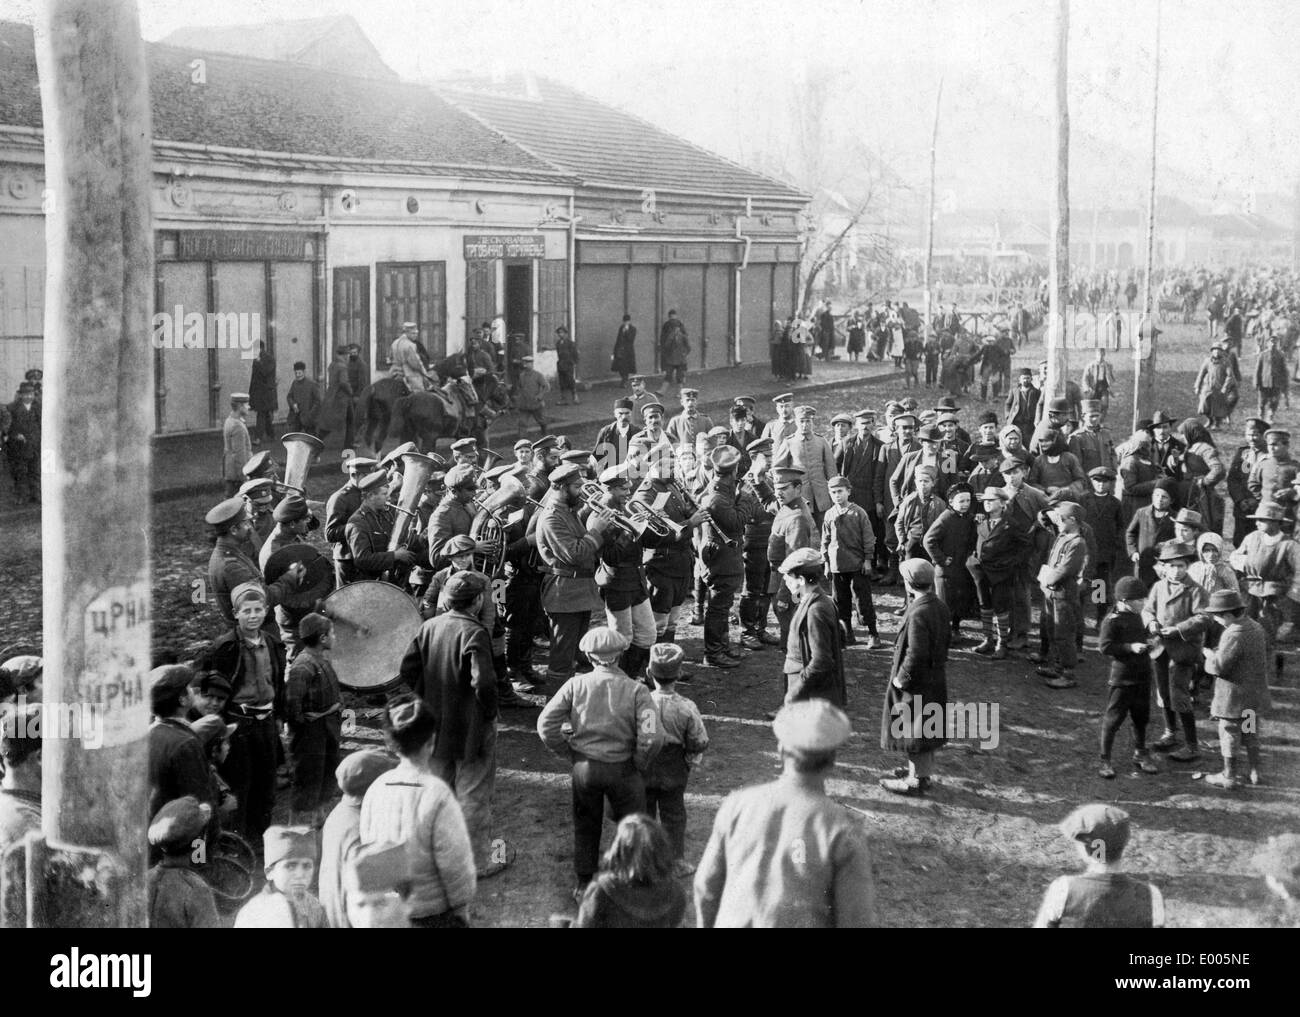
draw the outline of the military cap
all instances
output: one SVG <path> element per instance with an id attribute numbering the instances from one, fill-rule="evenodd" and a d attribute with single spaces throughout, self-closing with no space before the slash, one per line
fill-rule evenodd
<path id="1" fill-rule="evenodd" d="M 471 437 L 464 437 L 452 443 L 450 447 L 453 452 L 472 452 L 477 451 L 477 442 L 475 438 Z"/>
<path id="2" fill-rule="evenodd" d="M 679 392 L 679 397 L 685 398 L 686 397 L 699 397 L 699 390 L 694 388 L 682 388 Z"/>
<path id="3" fill-rule="evenodd" d="M 998 500 L 1005 502 L 1009 500 L 1009 497 L 1004 489 L 990 486 L 985 488 L 980 495 L 980 501 Z"/>
<path id="4" fill-rule="evenodd" d="M 234 392 L 229 397 L 231 403 L 242 402 L 250 402 L 250 397 L 248 393 Z"/>
<path id="5" fill-rule="evenodd" d="M 615 410 L 630 410 L 634 409 L 634 401 L 625 397 L 615 401 L 614 406 Z"/>
<path id="6" fill-rule="evenodd" d="M 733 401 L 733 406 L 743 406 L 750 409 L 754 408 L 756 404 L 755 399 L 751 396 L 745 395 L 736 397 Z"/>
<path id="7" fill-rule="evenodd" d="M 1033 370 L 1027 367 L 1022 367 L 1018 373 L 1018 377 L 1026 377 L 1033 378 Z"/>
<path id="8" fill-rule="evenodd" d="M 997 442 L 978 442 L 971 446 L 970 454 L 973 458 L 979 461 L 985 461 L 996 457 L 1001 454 L 1001 449 Z"/>
<path id="9" fill-rule="evenodd" d="M 664 405 L 661 402 L 655 401 L 641 405 L 641 411 L 644 417 L 648 412 L 656 411 L 662 414 L 666 412 Z"/>
<path id="10" fill-rule="evenodd" d="M 172 847 L 188 846 L 199 838 L 211 817 L 211 805 L 201 802 L 192 794 L 165 803 L 154 816 L 148 828 L 148 840 L 151 846 Z"/>
<path id="11" fill-rule="evenodd" d="M 1254 513 L 1245 517 L 1250 520 L 1259 520 L 1280 522 L 1284 521 L 1284 508 L 1278 503 L 1270 501 L 1260 502 Z"/>
<path id="12" fill-rule="evenodd" d="M 367 845 L 358 849 L 347 861 L 347 871 L 350 875 L 346 888 L 348 892 L 367 894 L 379 894 L 395 892 L 412 882 L 412 870 L 409 852 L 405 844 L 399 843 Z"/>
<path id="13" fill-rule="evenodd" d="M 1179 419 L 1163 410 L 1158 410 L 1154 415 L 1152 419 L 1152 426 L 1157 426 L 1166 424 L 1171 425 L 1178 423 Z"/>
<path id="14" fill-rule="evenodd" d="M 999 471 L 1005 473 L 1012 470 L 1026 470 L 1026 465 L 1022 459 L 1011 457 L 1005 457 L 1001 462 L 999 466 Z"/>
<path id="15" fill-rule="evenodd" d="M 1089 399 L 1085 399 L 1080 401 L 1079 411 L 1084 414 L 1096 412 L 1100 412 L 1101 405 L 1099 400 Z"/>
<path id="16" fill-rule="evenodd" d="M 716 426 L 707 431 L 707 436 L 711 439 L 724 439 L 729 436 L 730 431 L 727 427 L 721 426 Z"/>
<path id="17" fill-rule="evenodd" d="M 750 442 L 746 446 L 746 452 L 751 456 L 761 455 L 767 455 L 771 453 L 773 449 L 773 441 L 770 436 L 765 438 L 760 438 Z"/>
<path id="18" fill-rule="evenodd" d="M 1066 838 L 1083 843 L 1092 852 L 1098 840 L 1106 853 L 1099 861 L 1112 862 L 1119 860 L 1129 839 L 1130 827 L 1128 814 L 1116 806 L 1099 803 L 1093 803 L 1078 807 L 1062 821 L 1059 828 Z"/>
<path id="19" fill-rule="evenodd" d="M 1247 425 L 1255 424 L 1260 430 L 1265 430 L 1270 426 L 1269 422 L 1259 417 L 1246 417 L 1244 423 Z"/>
<path id="20" fill-rule="evenodd" d="M 308 518 L 310 514 L 308 503 L 301 495 L 291 492 L 277 504 L 273 512 L 273 517 L 276 522 L 290 522 Z"/>
<path id="21" fill-rule="evenodd" d="M 933 565 L 927 560 L 920 558 L 908 558 L 899 563 L 899 574 L 913 586 L 919 588 L 933 587 L 935 576 Z"/>
<path id="22" fill-rule="evenodd" d="M 1266 438 L 1271 435 L 1277 435 L 1283 437 L 1289 442 L 1292 436 L 1289 430 L 1281 428 L 1270 428 L 1265 433 Z"/>
<path id="23" fill-rule="evenodd" d="M 591 629 L 583 635 L 579 643 L 579 651 L 604 657 L 620 654 L 630 646 L 630 640 L 624 635 L 615 629 L 605 626 L 600 626 Z"/>
<path id="24" fill-rule="evenodd" d="M 484 592 L 487 588 L 487 578 L 481 573 L 465 570 L 453 574 L 448 580 L 444 588 L 444 593 L 448 598 L 457 599 L 472 598 Z"/>
<path id="25" fill-rule="evenodd" d="M 606 486 L 630 486 L 631 482 L 629 464 L 625 463 L 611 466 L 602 471 L 599 476 L 599 481 Z"/>
<path id="26" fill-rule="evenodd" d="M 1174 518 L 1174 522 L 1194 527 L 1198 529 L 1204 529 L 1203 517 L 1200 513 L 1183 507 Z"/>
<path id="27" fill-rule="evenodd" d="M 838 488 L 851 489 L 851 482 L 845 477 L 841 475 L 836 475 L 828 480 L 828 488 Z"/>
<path id="28" fill-rule="evenodd" d="M 798 483 L 802 483 L 806 472 L 803 468 L 788 466 L 774 468 L 775 480 L 775 484 L 779 487 Z"/>
<path id="29" fill-rule="evenodd" d="M 653 645 L 650 649 L 650 658 L 647 664 L 647 675 L 660 683 L 675 682 L 680 676 L 682 662 L 684 658 L 684 652 L 680 646 L 674 643 L 662 642 Z"/>
<path id="30" fill-rule="evenodd" d="M 377 750 L 369 749 L 351 753 L 338 764 L 335 771 L 336 783 L 344 795 L 360 798 L 379 776 L 394 768 L 396 763 L 389 755 Z"/>
<path id="31" fill-rule="evenodd" d="M 1053 505 L 1050 511 L 1055 514 L 1058 519 L 1072 519 L 1080 522 L 1084 517 L 1082 508 L 1077 502 L 1063 500 Z"/>
<path id="32" fill-rule="evenodd" d="M 472 551 L 477 547 L 474 539 L 464 534 L 457 534 L 447 539 L 438 550 L 439 555 L 447 557 Z"/>
<path id="33" fill-rule="evenodd" d="M 368 474 L 357 481 L 357 486 L 359 490 L 368 494 L 378 489 L 386 487 L 390 482 L 388 474 L 385 471 L 377 470 Z"/>
<path id="34" fill-rule="evenodd" d="M 358 472 L 371 469 L 378 465 L 377 460 L 369 457 L 357 456 L 353 456 L 343 462 L 344 468 L 350 472 Z"/>
<path id="35" fill-rule="evenodd" d="M 253 455 L 244 465 L 241 471 L 246 478 L 252 478 L 260 476 L 268 472 L 276 465 L 269 451 L 264 450 Z"/>
<path id="36" fill-rule="evenodd" d="M 477 487 L 477 473 L 475 468 L 466 464 L 460 464 L 447 471 L 445 478 L 445 485 L 448 490 L 465 487 Z"/>
<path id="37" fill-rule="evenodd" d="M 629 383 L 644 383 L 645 379 L 645 376 L 640 374 L 634 374 L 629 376 Z"/>
<path id="38" fill-rule="evenodd" d="M 874 410 L 866 409 L 856 411 L 853 415 L 854 420 L 874 420 L 876 416 L 876 412 Z"/>
<path id="39" fill-rule="evenodd" d="M 552 471 L 549 477 L 549 481 L 552 487 L 562 487 L 573 481 L 583 479 L 583 469 L 575 463 L 563 463 Z"/>
<path id="40" fill-rule="evenodd" d="M 908 412 L 900 412 L 893 417 L 894 423 L 900 424 L 909 421 L 915 426 L 919 422 L 918 418 L 915 414 Z"/>
<path id="41" fill-rule="evenodd" d="M 815 407 L 808 405 L 801 405 L 796 408 L 795 415 L 798 420 L 813 418 L 818 417 L 818 412 Z"/>
<path id="42" fill-rule="evenodd" d="M 992 411 L 985 411 L 978 416 L 977 421 L 978 425 L 988 424 L 997 425 L 998 421 L 997 415 Z"/>
<path id="43" fill-rule="evenodd" d="M 722 471 L 734 469 L 740 463 L 740 452 L 730 445 L 722 445 L 712 451 L 709 457 L 715 469 Z"/>
<path id="44" fill-rule="evenodd" d="M 772 403 L 779 404 L 790 402 L 793 400 L 793 392 L 786 392 L 777 395 L 772 398 Z"/>
<path id="45" fill-rule="evenodd" d="M 853 421 L 853 417 L 844 412 L 839 412 L 832 416 L 831 420 L 831 424 L 843 423 L 852 427 Z"/>
<path id="46" fill-rule="evenodd" d="M 220 715 L 205 715 L 192 723 L 191 728 L 199 738 L 205 750 L 209 748 L 217 741 L 231 737 L 238 728 L 238 724 L 226 724 Z"/>
<path id="47" fill-rule="evenodd" d="M 243 483 L 238 491 L 239 496 L 248 498 L 255 501 L 271 500 L 274 493 L 274 483 L 270 478 L 262 477 L 248 480 Z"/>
<path id="48" fill-rule="evenodd" d="M 1163 562 L 1187 559 L 1194 559 L 1196 555 L 1195 549 L 1192 545 L 1173 540 L 1164 542 L 1160 547 L 1157 560 Z"/>
<path id="49" fill-rule="evenodd" d="M 930 424 L 922 428 L 917 434 L 918 439 L 922 441 L 933 442 L 938 442 L 943 439 L 943 435 L 936 425 Z"/>
<path id="50" fill-rule="evenodd" d="M 1088 472 L 1088 478 L 1096 480 L 1116 480 L 1116 473 L 1112 468 L 1105 466 L 1097 466 Z"/>
<path id="51" fill-rule="evenodd" d="M 1115 587 L 1115 596 L 1117 600 L 1124 600 L 1143 599 L 1149 594 L 1145 584 L 1139 577 L 1126 576 L 1119 579 Z"/>
<path id="52" fill-rule="evenodd" d="M 1224 613 L 1246 609 L 1246 604 L 1238 590 L 1218 590 L 1212 594 L 1203 610 L 1207 613 L 1214 614 Z"/>
<path id="53" fill-rule="evenodd" d="M 315 831 L 310 826 L 292 826 L 274 825 L 267 828 L 263 836 L 264 854 L 264 867 L 269 870 L 272 866 L 281 861 L 292 859 L 316 860 L 317 852 Z"/>
<path id="54" fill-rule="evenodd" d="M 575 463 L 584 466 L 588 464 L 594 454 L 589 450 L 579 449 L 570 449 L 562 453 L 561 457 L 561 461 L 567 463 Z"/>
<path id="55" fill-rule="evenodd" d="M 1063 415 L 1069 413 L 1071 409 L 1071 405 L 1068 399 L 1062 398 L 1054 398 L 1049 401 L 1048 408 L 1048 412 Z"/>
<path id="56" fill-rule="evenodd" d="M 851 723 L 845 713 L 824 698 L 814 698 L 795 702 L 782 707 L 773 723 L 773 731 L 782 747 L 793 751 L 807 753 L 827 753 L 836 750 L 848 740 L 852 733 Z"/>
<path id="57" fill-rule="evenodd" d="M 553 435 L 548 434 L 533 442 L 532 447 L 534 451 L 546 451 L 554 449 L 558 447 L 558 439 Z"/>
<path id="58" fill-rule="evenodd" d="M 1285 887 L 1292 899 L 1300 898 L 1300 834 L 1288 833 L 1270 837 L 1263 848 L 1252 857 L 1252 864 L 1261 875 L 1272 878 Z"/>
<path id="59" fill-rule="evenodd" d="M 514 443 L 513 449 L 516 451 L 533 448 L 533 443 L 525 438 L 521 438 Z"/>
<path id="60" fill-rule="evenodd" d="M 902 403 L 896 400 L 888 400 L 885 405 L 885 410 L 887 414 L 892 410 L 898 412 L 902 411 L 903 408 Z"/>
<path id="61" fill-rule="evenodd" d="M 511 473 L 516 469 L 518 464 L 513 462 L 498 465 L 484 472 L 483 477 L 490 480 L 498 481 L 503 477 Z"/>
<path id="62" fill-rule="evenodd" d="M 778 569 L 782 574 L 789 575 L 803 576 L 820 575 L 824 568 L 824 559 L 820 550 L 809 547 L 798 549 L 790 553 L 781 563 Z"/>

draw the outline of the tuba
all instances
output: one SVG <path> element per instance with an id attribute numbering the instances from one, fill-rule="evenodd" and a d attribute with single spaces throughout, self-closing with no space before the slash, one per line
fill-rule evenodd
<path id="1" fill-rule="evenodd" d="M 310 434 L 298 432 L 284 435 L 282 441 L 286 451 L 286 460 L 284 480 L 276 485 L 280 493 L 294 492 L 305 497 L 305 490 L 310 468 L 317 460 L 324 448 L 324 442 Z"/>
<path id="2" fill-rule="evenodd" d="M 388 504 L 397 512 L 397 517 L 386 549 L 391 552 L 409 546 L 413 536 L 418 529 L 416 510 L 423 492 L 437 464 L 433 458 L 417 452 L 407 452 L 402 455 L 403 467 L 403 480 L 397 502 Z M 390 574 L 388 578 L 396 578 Z"/>
<path id="3" fill-rule="evenodd" d="M 503 477 L 496 491 L 477 496 L 473 503 L 481 510 L 473 520 L 469 536 L 477 542 L 486 542 L 492 545 L 492 550 L 485 552 L 474 551 L 472 568 L 494 578 L 500 575 L 505 563 L 507 516 L 528 501 L 522 484 L 516 477 Z"/>

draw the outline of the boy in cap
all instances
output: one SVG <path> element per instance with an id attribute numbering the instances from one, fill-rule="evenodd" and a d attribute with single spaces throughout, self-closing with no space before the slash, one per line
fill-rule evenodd
<path id="1" fill-rule="evenodd" d="M 1001 660 L 1008 656 L 1013 604 L 1012 586 L 1017 566 L 1030 547 L 1030 533 L 1007 512 L 1008 495 L 1002 488 L 989 486 L 981 492 L 982 515 L 977 519 L 974 547 L 964 563 L 975 584 L 984 637 L 983 641 L 974 648 L 974 652 Z"/>
<path id="2" fill-rule="evenodd" d="M 607 800 L 615 822 L 628 814 L 645 811 L 644 773 L 664 745 L 664 734 L 658 723 L 658 712 L 647 688 L 621 672 L 616 663 L 630 642 L 614 629 L 599 625 L 582 636 L 579 646 L 594 666 L 590 673 L 569 678 L 538 716 L 537 731 L 545 746 L 558 756 L 572 761 L 575 897 L 578 901 L 597 870 L 601 829 Z"/>
<path id="3" fill-rule="evenodd" d="M 1250 784 L 1257 785 L 1263 783 L 1259 742 L 1261 714 L 1272 706 L 1267 677 L 1268 647 L 1263 627 L 1247 616 L 1245 600 L 1236 591 L 1218 591 L 1209 598 L 1204 611 L 1214 626 L 1221 627 L 1216 647 L 1203 649 L 1206 672 L 1214 677 L 1214 691 L 1209 715 L 1219 721 L 1220 743 L 1223 766 L 1222 773 L 1204 775 L 1206 785 L 1232 790 L 1237 786 L 1237 750 L 1244 745 L 1248 761 Z"/>
<path id="4" fill-rule="evenodd" d="M 1113 468 L 1099 465 L 1088 472 L 1091 489 L 1078 500 L 1083 509 L 1085 521 L 1092 529 L 1096 541 L 1097 559 L 1093 567 L 1095 578 L 1091 599 L 1096 608 L 1096 621 L 1099 627 L 1112 600 L 1117 571 L 1116 556 L 1120 550 L 1123 531 L 1121 502 L 1113 494 L 1116 475 Z"/>
<path id="5" fill-rule="evenodd" d="M 834 602 L 823 590 L 824 564 L 821 552 L 815 548 L 802 548 L 791 553 L 781 564 L 779 569 L 787 589 L 797 605 L 789 624 L 784 665 L 783 690 L 787 703 L 810 698 L 823 697 L 841 708 L 846 704 L 846 688 L 842 650 L 843 639 Z"/>
<path id="6" fill-rule="evenodd" d="M 1077 656 L 1077 632 L 1079 625 L 1078 582 L 1084 571 L 1087 555 L 1086 545 L 1080 529 L 1083 518 L 1082 509 L 1076 502 L 1062 501 L 1049 511 L 1049 517 L 1057 527 L 1057 536 L 1038 575 L 1039 586 L 1043 593 L 1046 607 L 1040 626 L 1040 633 L 1043 644 L 1041 655 L 1042 662 L 1036 672 L 1045 678 L 1048 687 L 1056 689 L 1072 688 L 1077 685 L 1073 674 Z"/>
<path id="7" fill-rule="evenodd" d="M 697 763 L 709 744 L 708 734 L 696 704 L 677 693 L 676 688 L 684 655 L 681 647 L 670 643 L 659 643 L 651 648 L 646 677 L 655 685 L 651 698 L 658 712 L 658 723 L 664 735 L 664 746 L 646 771 L 646 813 L 662 823 L 672 845 L 676 861 L 675 874 L 679 876 L 690 875 L 696 869 L 685 861 L 686 813 L 684 795 L 690 769 Z"/>
<path id="8" fill-rule="evenodd" d="M 1186 746 L 1169 754 L 1171 761 L 1190 762 L 1200 758 L 1192 698 L 1195 687 L 1196 670 L 1201 660 L 1205 633 L 1210 621 L 1204 611 L 1207 600 L 1206 592 L 1189 579 L 1187 572 L 1195 552 L 1190 545 L 1171 541 L 1162 545 L 1159 556 L 1162 576 L 1151 588 L 1142 614 L 1149 634 L 1156 638 L 1152 650 L 1156 674 L 1157 702 L 1163 711 L 1165 731 L 1152 747 L 1166 752 L 1178 745 L 1177 727 L 1181 724 Z"/>
<path id="9" fill-rule="evenodd" d="M 213 789 L 202 745 L 185 718 L 190 706 L 189 687 L 194 674 L 187 665 L 163 665 L 150 673 L 150 699 L 154 722 L 150 727 L 148 740 L 149 814 L 151 818 L 166 802 L 189 795 L 209 804 L 213 799 Z"/>
<path id="10" fill-rule="evenodd" d="M 767 557 L 770 570 L 768 592 L 774 596 L 772 606 L 780 628 L 780 646 L 787 646 L 790 619 L 794 612 L 794 606 L 788 590 L 780 579 L 779 569 L 788 556 L 797 550 L 818 545 L 819 535 L 812 514 L 803 498 L 802 488 L 804 475 L 801 469 L 783 466 L 773 469 L 777 507 L 770 529 L 767 546 Z"/>
<path id="11" fill-rule="evenodd" d="M 327 818 L 322 828 L 319 886 L 319 897 L 331 928 L 346 928 L 349 924 L 345 909 L 343 880 L 348 860 L 361 846 L 360 831 L 361 806 L 365 793 L 376 779 L 394 767 L 394 759 L 376 748 L 349 753 L 337 766 L 333 775 L 342 797 Z"/>
<path id="12" fill-rule="evenodd" d="M 1121 858 L 1129 840 L 1130 824 L 1128 814 L 1115 806 L 1097 803 L 1077 807 L 1060 825 L 1061 833 L 1071 841 L 1086 867 L 1082 875 L 1059 877 L 1049 886 L 1034 922 L 1034 928 L 1163 928 L 1165 920 L 1164 901 L 1155 884 L 1145 883 L 1120 871 Z"/>
<path id="13" fill-rule="evenodd" d="M 1158 579 L 1154 566 L 1159 546 L 1175 537 L 1173 506 L 1175 483 L 1171 478 L 1164 478 L 1156 484 L 1152 491 L 1150 504 L 1135 511 L 1125 531 L 1125 540 L 1129 559 L 1133 564 L 1136 575 L 1149 587 Z"/>
<path id="14" fill-rule="evenodd" d="M 411 928 L 411 893 L 413 876 L 409 854 L 402 844 L 376 844 L 361 848 L 344 864 L 342 894 L 346 904 L 342 923 L 332 927 L 371 928 Z"/>
<path id="15" fill-rule="evenodd" d="M 719 809 L 695 879 L 695 899 L 700 927 L 862 928 L 876 925 L 875 897 L 869 849 L 862 825 L 826 795 L 825 784 L 834 769 L 837 751 L 852 734 L 848 716 L 824 699 L 809 699 L 784 706 L 772 724 L 782 762 L 782 775 L 775 781 L 731 793 Z"/>
<path id="16" fill-rule="evenodd" d="M 318 826 L 323 818 L 317 812 L 332 790 L 334 772 L 337 767 L 341 736 L 341 693 L 338 677 L 329 658 L 333 640 L 332 622 L 326 616 L 313 612 L 306 615 L 298 625 L 298 640 L 302 649 L 289 669 L 285 693 L 285 715 L 291 734 L 291 753 L 294 770 L 293 810 L 295 823 Z"/>
<path id="17" fill-rule="evenodd" d="M 225 482 L 225 494 L 227 498 L 234 496 L 245 479 L 241 470 L 252 454 L 251 438 L 245 422 L 248 410 L 250 396 L 245 393 L 232 393 L 230 400 L 230 412 L 223 425 L 223 478 Z"/>
<path id="18" fill-rule="evenodd" d="M 147 875 L 147 890 L 149 926 L 156 929 L 205 928 L 222 928 L 212 890 L 194 867 L 196 848 L 211 818 L 211 807 L 191 795 L 167 803 L 155 815 L 148 829 L 148 844 L 161 850 L 163 858 L 150 868 Z"/>
<path id="19" fill-rule="evenodd" d="M 975 549 L 978 541 L 977 525 L 972 513 L 973 491 L 967 483 L 959 482 L 949 487 L 947 493 L 947 507 L 931 524 L 922 537 L 922 546 L 935 567 L 937 595 L 949 609 L 952 626 L 952 644 L 961 645 L 960 622 L 970 615 L 977 598 L 972 579 L 966 567 L 966 562 Z"/>
<path id="20" fill-rule="evenodd" d="M 524 430 L 525 423 L 530 419 L 538 425 L 540 434 L 546 435 L 548 431 L 546 416 L 546 398 L 552 388 L 546 378 L 533 367 L 534 357 L 530 354 L 522 357 L 516 376 L 514 388 L 512 393 L 520 432 Z"/>
<path id="21" fill-rule="evenodd" d="M 848 645 L 854 645 L 852 603 L 856 595 L 861 620 L 869 632 L 866 649 L 875 649 L 879 644 L 875 611 L 871 588 L 872 564 L 875 552 L 875 536 L 871 521 L 864 508 L 850 501 L 851 483 L 845 476 L 835 476 L 828 484 L 833 503 L 822 522 L 821 547 L 832 582 L 834 600 Z"/>
<path id="22" fill-rule="evenodd" d="M 307 826 L 268 826 L 263 839 L 264 869 L 267 881 L 262 890 L 239 910 L 234 924 L 234 928 L 315 928 L 329 928 L 322 905 L 309 890 L 316 867 L 316 846 L 315 831 Z"/>
<path id="23" fill-rule="evenodd" d="M 901 499 L 894 524 L 900 560 L 928 557 L 922 542 L 932 523 L 947 509 L 944 501 L 934 493 L 938 469 L 930 465 L 922 465 L 917 467 L 913 475 L 914 490 Z"/>
<path id="24" fill-rule="evenodd" d="M 1278 630 L 1294 609 L 1294 603 L 1300 601 L 1300 544 L 1282 532 L 1286 512 L 1280 504 L 1265 501 L 1260 503 L 1256 511 L 1247 517 L 1255 524 L 1255 531 L 1247 534 L 1240 546 L 1229 558 L 1230 565 L 1241 575 L 1249 615 L 1263 626 L 1268 640 L 1270 654 L 1274 653 Z M 1282 670 L 1282 656 L 1276 653 L 1274 662 L 1278 675 Z"/>
<path id="25" fill-rule="evenodd" d="M 1159 769 L 1151 760 L 1146 744 L 1146 730 L 1150 712 L 1151 661 L 1146 629 L 1141 613 L 1148 593 L 1141 580 L 1129 575 L 1120 579 L 1115 590 L 1115 607 L 1102 621 L 1099 630 L 1099 649 L 1102 654 L 1111 658 L 1108 681 L 1108 699 L 1101 729 L 1101 763 L 1099 775 L 1107 780 L 1116 777 L 1111 758 L 1114 740 L 1126 718 L 1131 720 L 1134 733 L 1133 763 L 1137 771 L 1155 774 Z"/>

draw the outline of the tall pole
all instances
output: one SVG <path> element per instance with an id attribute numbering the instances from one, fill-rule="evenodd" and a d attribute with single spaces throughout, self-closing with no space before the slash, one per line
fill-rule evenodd
<path id="1" fill-rule="evenodd" d="M 154 405 L 152 330 L 154 263 L 151 212 L 151 120 L 144 50 L 134 0 L 47 0 L 36 32 L 49 200 L 46 213 L 45 376 L 55 381 L 45 389 L 42 534 L 44 598 L 43 834 L 50 849 L 87 848 L 115 861 L 106 871 L 116 876 L 100 914 L 80 914 L 81 925 L 145 926 L 148 695 L 147 678 L 151 661 L 150 526 L 150 443 Z M 53 708 L 83 728 L 81 737 L 49 737 Z M 49 902 L 55 925 L 68 921 L 58 890 Z"/>
<path id="2" fill-rule="evenodd" d="M 1046 389 L 1043 398 L 1064 396 L 1068 373 L 1068 360 L 1065 343 L 1066 308 L 1068 301 L 1069 269 L 1069 197 L 1068 174 L 1069 148 L 1068 75 L 1069 0 L 1058 0 L 1056 27 L 1056 72 L 1054 134 L 1056 157 L 1051 213 L 1051 225 L 1053 237 L 1049 260 L 1049 320 L 1046 332 L 1047 366 Z"/>
<path id="3" fill-rule="evenodd" d="M 1156 216 L 1157 134 L 1160 64 L 1161 0 L 1157 0 L 1156 13 L 1151 124 L 1151 162 L 1147 215 L 1146 260 L 1143 288 L 1143 317 L 1134 346 L 1134 380 L 1133 427 L 1136 432 L 1143 406 L 1153 406 L 1157 339 L 1153 311 L 1152 281 Z M 1144 364 L 1142 356 L 1142 335 L 1149 331 L 1150 350 Z"/>
<path id="4" fill-rule="evenodd" d="M 924 325 L 921 336 L 921 341 L 926 341 L 932 332 L 933 314 L 932 301 L 933 295 L 931 274 L 932 266 L 935 214 L 936 168 L 936 156 L 940 109 L 943 87 L 943 80 L 941 76 L 937 90 L 930 156 L 930 169 L 926 247 L 926 256 L 924 268 Z"/>

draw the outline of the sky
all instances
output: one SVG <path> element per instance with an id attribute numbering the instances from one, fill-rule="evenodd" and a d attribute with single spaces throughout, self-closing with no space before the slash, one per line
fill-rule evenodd
<path id="1" fill-rule="evenodd" d="M 616 0 L 139 0 L 142 34 L 153 41 L 182 26 L 238 24 L 345 13 L 353 15 L 386 60 L 402 77 L 431 79 L 453 72 L 529 71 L 566 82 L 731 158 L 773 171 L 798 169 L 796 130 L 812 82 L 828 87 L 832 100 L 819 108 L 824 144 L 850 163 L 863 151 L 884 158 L 914 185 L 925 179 L 936 88 L 944 78 L 938 163 L 941 190 L 968 206 L 1016 202 L 1032 190 L 1046 204 L 1052 154 L 1055 0 Z M 1287 0 L 1162 0 L 1159 155 L 1163 184 L 1195 201 L 1239 203 L 1248 192 L 1293 192 L 1300 175 L 1300 144 L 1294 111 L 1300 107 L 1300 64 L 1293 51 L 1300 34 L 1300 4 Z M 1072 0 L 1069 79 L 1072 130 L 1079 143 L 1071 161 L 1072 184 L 1082 192 L 1136 199 L 1146 187 L 1143 165 L 1149 156 L 1157 0 Z M 36 0 L 0 0 L 0 17 L 34 20 Z"/>

